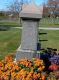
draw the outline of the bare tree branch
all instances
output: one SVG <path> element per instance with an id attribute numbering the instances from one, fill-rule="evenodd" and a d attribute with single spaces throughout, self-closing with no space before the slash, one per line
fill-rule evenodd
<path id="1" fill-rule="evenodd" d="M 9 7 L 9 11 L 16 13 L 19 13 L 22 9 L 23 4 L 27 4 L 31 1 L 29 0 L 13 0 L 13 2 L 11 3 Z"/>
<path id="2" fill-rule="evenodd" d="M 57 16 L 59 9 L 58 11 L 59 7 L 58 8 L 59 4 L 59 0 L 48 0 L 48 9 L 50 16 L 53 15 L 51 16 L 56 17 L 56 14 Z"/>

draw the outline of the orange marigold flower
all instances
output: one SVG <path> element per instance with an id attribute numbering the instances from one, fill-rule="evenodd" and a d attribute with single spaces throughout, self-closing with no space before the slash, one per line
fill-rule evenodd
<path id="1" fill-rule="evenodd" d="M 16 65 L 12 68 L 12 71 L 18 72 L 21 68 Z"/>
<path id="2" fill-rule="evenodd" d="M 11 55 L 7 55 L 5 58 L 5 61 L 10 62 L 8 61 L 12 62 L 13 60 L 12 56 Z"/>
<path id="3" fill-rule="evenodd" d="M 2 67 L 3 66 L 3 62 L 0 61 L 0 67 Z"/>
<path id="4" fill-rule="evenodd" d="M 1 76 L 3 72 L 0 70 L 0 76 Z"/>

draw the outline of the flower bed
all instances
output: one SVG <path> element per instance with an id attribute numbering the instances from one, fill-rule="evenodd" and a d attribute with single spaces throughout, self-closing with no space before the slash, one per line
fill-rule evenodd
<path id="1" fill-rule="evenodd" d="M 58 80 L 59 78 L 59 54 L 58 54 L 54 51 L 50 49 L 49 50 L 45 50 L 45 52 L 42 52 L 40 56 L 41 56 L 39 60 L 39 58 L 34 58 L 31 60 L 26 59 L 22 59 L 18 61 L 15 61 L 13 57 L 10 55 L 6 56 L 3 61 L 2 59 L 0 62 L 0 80 Z"/>
<path id="2" fill-rule="evenodd" d="M 13 56 L 8 55 L 10 56 L 6 56 L 5 59 L 0 61 L 0 80 L 46 80 L 46 76 L 43 72 L 43 71 L 45 67 L 43 61 L 44 60 L 33 58 L 31 61 L 26 59 L 22 59 L 18 61 L 15 62 L 12 57 Z"/>
<path id="3" fill-rule="evenodd" d="M 42 52 L 41 50 L 40 57 L 44 62 L 45 64 L 45 72 L 47 73 L 47 77 L 46 80 L 59 80 L 59 53 L 57 53 L 57 49 L 47 48 L 48 49 L 44 49 Z"/>

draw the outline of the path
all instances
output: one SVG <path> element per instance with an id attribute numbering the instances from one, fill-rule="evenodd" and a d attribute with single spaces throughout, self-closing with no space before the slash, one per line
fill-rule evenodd
<path id="1" fill-rule="evenodd" d="M 54 28 L 50 27 L 50 28 L 43 27 L 39 27 L 39 29 L 44 30 L 59 30 L 59 28 Z M 12 27 L 15 28 L 22 29 L 24 27 Z"/>
<path id="2" fill-rule="evenodd" d="M 38 29 L 47 30 L 59 30 L 59 28 L 54 28 L 50 27 L 50 28 L 41 27 Z"/>

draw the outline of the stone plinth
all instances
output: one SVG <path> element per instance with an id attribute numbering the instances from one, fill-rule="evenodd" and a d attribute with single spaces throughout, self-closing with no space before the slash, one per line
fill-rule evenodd
<path id="1" fill-rule="evenodd" d="M 22 49 L 21 51 L 20 47 L 17 51 L 17 55 L 16 56 L 17 60 L 26 58 L 30 60 L 34 57 L 36 56 L 36 52 L 32 50 L 24 50 Z"/>

